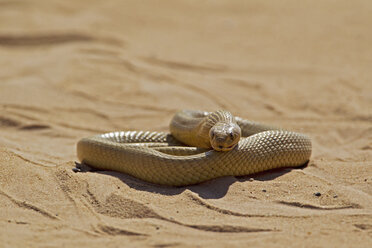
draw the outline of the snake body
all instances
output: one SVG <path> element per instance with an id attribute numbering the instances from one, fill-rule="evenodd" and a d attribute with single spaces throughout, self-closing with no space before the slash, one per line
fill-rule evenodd
<path id="1" fill-rule="evenodd" d="M 152 183 L 175 186 L 191 185 L 222 176 L 243 176 L 276 168 L 301 166 L 309 160 L 311 153 L 311 139 L 303 134 L 270 127 L 259 123 L 253 122 L 237 117 L 233 119 L 240 127 L 242 136 L 237 144 L 231 151 L 223 152 L 209 149 L 207 145 L 187 147 L 184 143 L 189 143 L 188 132 L 191 139 L 191 145 L 198 145 L 196 140 L 200 134 L 200 127 L 202 122 L 211 122 L 210 115 L 214 114 L 213 121 L 218 122 L 219 115 L 225 115 L 225 111 L 219 111 L 212 113 L 200 111 L 181 111 L 175 115 L 170 126 L 171 131 L 174 135 L 165 132 L 135 131 L 112 132 L 81 139 L 77 145 L 77 153 L 80 161 L 97 169 L 119 171 Z M 181 143 L 175 136 L 185 136 Z"/>

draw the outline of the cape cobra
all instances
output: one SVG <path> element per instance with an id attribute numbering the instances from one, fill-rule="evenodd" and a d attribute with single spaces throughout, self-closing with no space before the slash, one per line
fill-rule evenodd
<path id="1" fill-rule="evenodd" d="M 276 168 L 301 166 L 309 160 L 311 153 L 311 142 L 310 138 L 302 134 L 275 128 L 243 119 L 239 117 L 233 117 L 229 112 L 221 110 L 212 113 L 199 111 L 184 110 L 176 113 L 170 125 L 171 133 L 144 131 L 124 131 L 107 133 L 81 139 L 77 145 L 77 154 L 80 161 L 100 170 L 111 170 L 125 173 L 152 183 L 175 186 L 191 185 L 222 176 L 243 176 Z M 227 131 L 227 135 L 231 136 L 230 142 L 236 144 L 229 144 L 218 151 L 208 148 L 212 146 L 208 138 L 216 135 L 211 131 L 216 125 Z M 184 142 L 194 146 L 187 146 L 174 137 L 180 138 Z M 232 140 L 241 135 L 238 143 Z M 235 124 L 239 125 L 237 129 L 233 130 Z M 223 128 L 226 124 L 228 128 Z"/>

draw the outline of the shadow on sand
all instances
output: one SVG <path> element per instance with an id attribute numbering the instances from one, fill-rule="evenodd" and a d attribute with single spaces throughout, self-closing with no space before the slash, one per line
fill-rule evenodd
<path id="1" fill-rule="evenodd" d="M 103 171 L 97 170 L 85 164 L 76 163 L 76 167 L 72 169 L 74 172 L 85 173 L 98 173 L 115 177 L 119 179 L 131 188 L 142 191 L 165 195 L 176 195 L 180 194 L 186 190 L 189 190 L 197 194 L 204 199 L 218 199 L 224 197 L 233 183 L 238 182 L 245 182 L 254 180 L 261 181 L 269 181 L 288 173 L 293 170 L 301 170 L 307 166 L 308 162 L 299 167 L 293 168 L 285 168 L 275 169 L 246 176 L 238 176 L 240 177 L 228 176 L 214 179 L 198 184 L 187 186 L 178 187 L 159 185 L 146 182 L 129 175 L 118 172 L 110 171 Z"/>

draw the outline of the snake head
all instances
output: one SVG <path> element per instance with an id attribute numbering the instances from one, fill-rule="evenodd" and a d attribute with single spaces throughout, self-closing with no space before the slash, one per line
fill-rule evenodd
<path id="1" fill-rule="evenodd" d="M 229 151 L 233 149 L 239 141 L 241 136 L 241 130 L 239 126 L 235 123 L 230 123 L 220 122 L 218 123 L 217 123 L 211 128 L 209 133 L 210 141 L 212 148 L 217 151 Z"/>

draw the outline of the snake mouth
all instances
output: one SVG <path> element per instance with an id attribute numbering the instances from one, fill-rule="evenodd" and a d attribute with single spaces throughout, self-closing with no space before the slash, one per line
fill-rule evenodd
<path id="1" fill-rule="evenodd" d="M 225 149 L 232 150 L 236 145 L 237 144 L 232 144 L 234 145 L 231 145 L 225 148 Z"/>
<path id="2" fill-rule="evenodd" d="M 223 152 L 232 150 L 236 145 L 237 144 L 235 144 L 225 147 L 221 145 L 220 145 L 216 148 L 214 148 L 214 150 L 219 151 L 223 151 Z"/>

